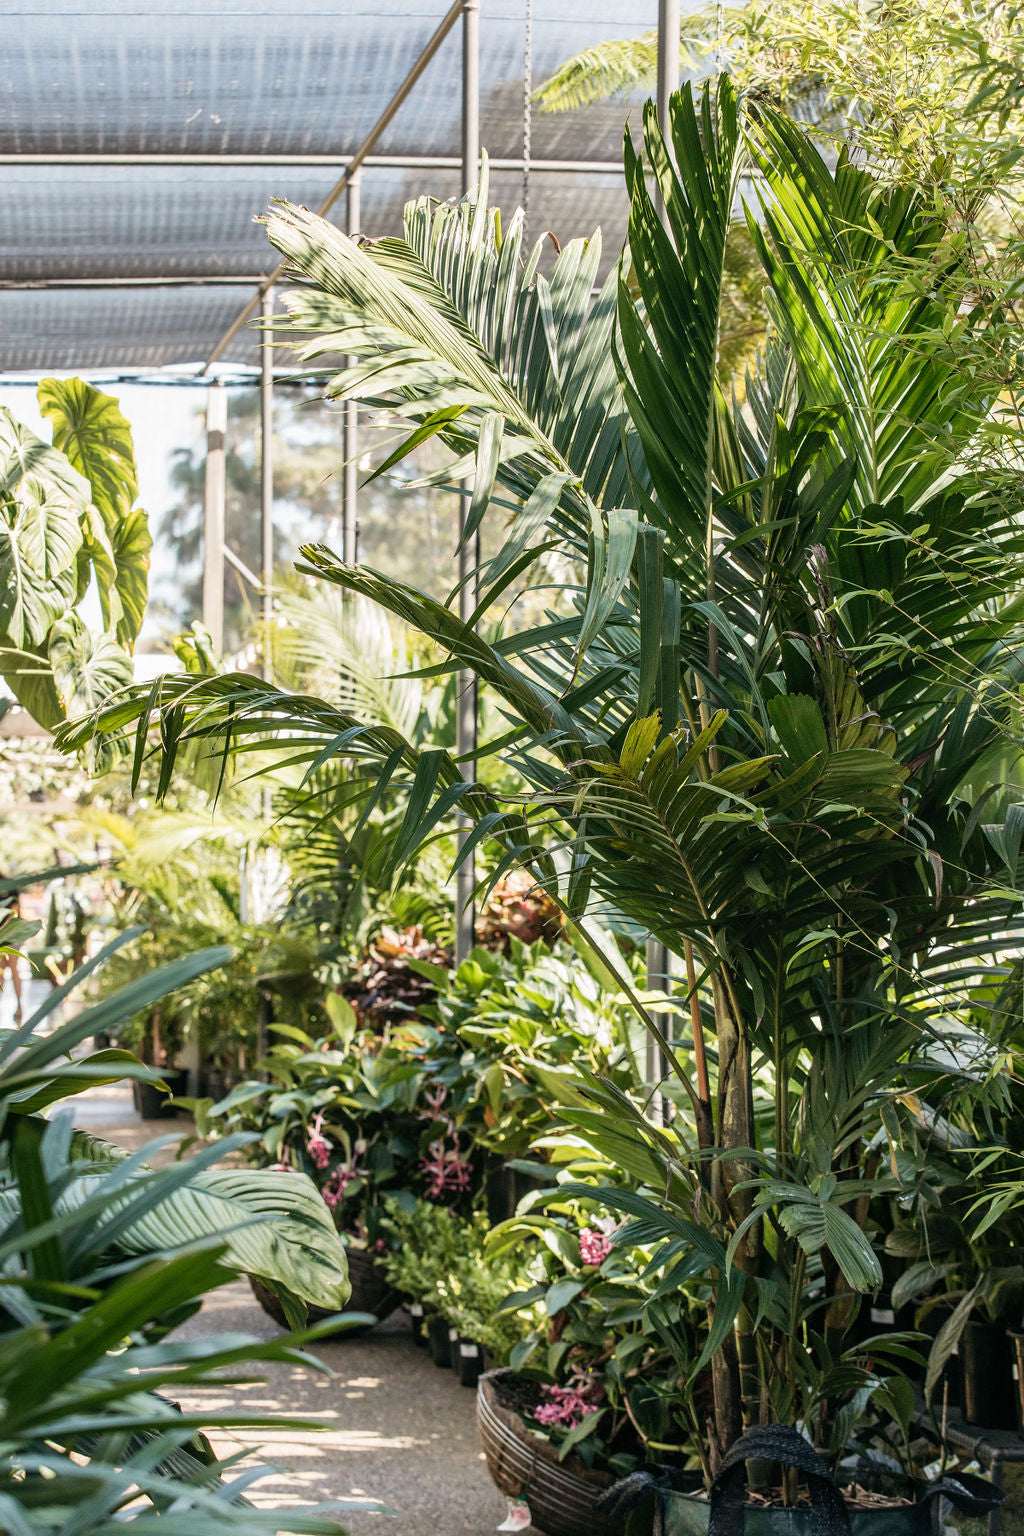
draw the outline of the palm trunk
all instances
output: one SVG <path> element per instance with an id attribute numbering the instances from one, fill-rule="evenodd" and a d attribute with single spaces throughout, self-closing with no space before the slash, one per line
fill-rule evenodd
<path id="1" fill-rule="evenodd" d="M 718 1147 L 724 1152 L 751 1148 L 754 1144 L 754 1127 L 751 1048 L 749 1037 L 727 976 L 718 975 L 713 983 L 719 1063 L 718 1102 Z M 754 1419 L 759 1411 L 757 1356 L 751 1320 L 743 1306 L 728 1350 L 723 1350 L 719 1369 L 713 1373 L 716 1421 L 721 1450 L 726 1451 L 742 1430 L 744 1418 Z M 753 1209 L 753 1192 L 740 1186 L 752 1175 L 746 1160 L 724 1156 L 715 1161 L 715 1192 L 728 1227 L 735 1231 Z M 737 1251 L 736 1263 L 750 1275 L 759 1273 L 763 1237 L 759 1222 L 750 1225 Z"/>

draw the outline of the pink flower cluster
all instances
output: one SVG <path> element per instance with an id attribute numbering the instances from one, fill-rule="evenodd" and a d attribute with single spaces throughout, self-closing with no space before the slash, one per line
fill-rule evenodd
<path id="1" fill-rule="evenodd" d="M 427 1197 L 436 1201 L 446 1195 L 456 1196 L 469 1189 L 472 1166 L 461 1154 L 457 1146 L 447 1146 L 443 1138 L 429 1145 L 427 1156 L 420 1161 L 420 1172 L 424 1175 Z"/>
<path id="2" fill-rule="evenodd" d="M 323 1112 L 321 1111 L 314 1120 L 308 1143 L 308 1152 L 315 1166 L 321 1170 L 327 1167 L 330 1159 L 331 1143 L 322 1135 Z"/>
<path id="3" fill-rule="evenodd" d="M 551 1385 L 542 1389 L 548 1400 L 533 1409 L 533 1416 L 537 1422 L 545 1426 L 561 1425 L 569 1429 L 573 1428 L 588 1415 L 598 1411 L 598 1404 L 588 1401 L 585 1388 L 575 1387 L 562 1387 Z"/>
<path id="4" fill-rule="evenodd" d="M 599 1266 L 611 1252 L 612 1240 L 610 1234 L 591 1228 L 582 1228 L 579 1234 L 579 1246 L 581 1262 L 586 1265 Z"/>
<path id="5" fill-rule="evenodd" d="M 334 1211 L 344 1199 L 349 1185 L 354 1181 L 364 1176 L 366 1172 L 361 1160 L 362 1154 L 365 1150 L 365 1142 L 356 1142 L 351 1162 L 341 1164 L 334 1172 L 321 1191 L 322 1197 L 330 1210 Z"/>

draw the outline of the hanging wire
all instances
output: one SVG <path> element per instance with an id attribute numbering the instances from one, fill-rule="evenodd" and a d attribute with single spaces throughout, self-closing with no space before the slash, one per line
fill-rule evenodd
<path id="1" fill-rule="evenodd" d="M 523 243 L 525 249 L 527 242 L 529 212 L 530 164 L 532 144 L 532 58 L 533 0 L 525 0 L 524 68 L 523 75 L 523 122 L 522 143 L 523 165 L 522 200 L 523 214 Z"/>

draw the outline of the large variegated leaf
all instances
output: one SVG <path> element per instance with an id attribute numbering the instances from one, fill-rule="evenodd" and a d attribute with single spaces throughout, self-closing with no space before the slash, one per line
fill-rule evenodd
<path id="1" fill-rule="evenodd" d="M 70 718 L 97 708 L 109 697 L 131 683 L 133 675 L 131 659 L 110 634 L 96 634 L 88 629 L 73 611 L 55 623 L 50 633 L 49 654 L 55 687 L 64 713 Z"/>
<path id="2" fill-rule="evenodd" d="M 95 551 L 93 561 L 107 628 L 116 628 L 117 640 L 130 648 L 139 631 L 145 606 L 151 541 L 146 514 L 134 505 L 138 487 L 131 428 L 115 400 L 77 378 L 68 380 L 49 378 L 40 382 L 37 392 L 42 413 L 53 425 L 53 445 L 90 484 L 92 501 L 100 515 L 106 535 L 105 548 L 94 534 Z"/>
<path id="3" fill-rule="evenodd" d="M 40 382 L 37 392 L 41 413 L 52 423 L 53 445 L 90 484 L 93 501 L 109 526 L 127 515 L 138 494 L 138 488 L 131 429 L 115 399 L 102 393 L 80 379 L 45 378 Z"/>

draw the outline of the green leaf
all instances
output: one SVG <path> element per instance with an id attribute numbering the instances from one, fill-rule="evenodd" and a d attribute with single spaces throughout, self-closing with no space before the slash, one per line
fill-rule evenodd
<path id="1" fill-rule="evenodd" d="M 49 655 L 52 666 L 54 682 L 63 711 L 69 718 L 87 713 L 97 708 L 132 681 L 133 671 L 131 660 L 111 635 L 94 633 L 87 629 L 76 613 L 71 613 L 54 624 L 49 643 Z"/>
<path id="2" fill-rule="evenodd" d="M 90 484 L 92 501 L 100 512 L 111 536 L 130 511 L 138 495 L 138 488 L 131 428 L 114 398 L 104 394 L 80 379 L 43 378 L 37 389 L 40 411 L 52 423 L 53 445 Z"/>

